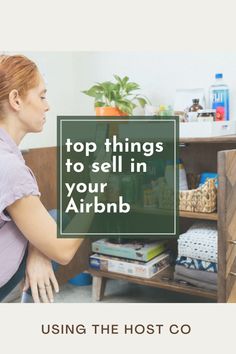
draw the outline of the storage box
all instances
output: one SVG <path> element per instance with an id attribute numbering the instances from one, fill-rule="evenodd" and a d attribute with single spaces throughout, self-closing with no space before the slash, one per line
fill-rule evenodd
<path id="1" fill-rule="evenodd" d="M 165 251 L 166 247 L 166 241 L 154 241 L 149 243 L 145 243 L 140 241 L 129 242 L 120 244 L 121 243 L 114 243 L 106 239 L 101 239 L 92 243 L 92 252 L 118 257 L 142 261 L 146 262 Z"/>
<path id="2" fill-rule="evenodd" d="M 204 184 L 197 188 L 192 190 L 184 190 L 179 192 L 179 210 L 184 211 L 204 213 L 211 213 L 216 210 L 217 200 L 217 190 L 215 184 L 215 179 L 208 179 Z"/>
<path id="3" fill-rule="evenodd" d="M 119 259 L 119 258 L 96 254 L 90 256 L 90 267 L 97 270 L 104 271 L 113 272 L 141 278 L 150 278 L 162 270 L 169 266 L 170 258 L 169 253 L 163 253 L 150 261 L 146 263 L 135 261 L 123 259 Z"/>
<path id="4" fill-rule="evenodd" d="M 179 131 L 180 138 L 189 138 L 208 137 L 212 137 L 228 135 L 232 135 L 236 133 L 236 121 L 221 121 L 217 122 L 186 122 L 182 123 L 181 121 Z"/>

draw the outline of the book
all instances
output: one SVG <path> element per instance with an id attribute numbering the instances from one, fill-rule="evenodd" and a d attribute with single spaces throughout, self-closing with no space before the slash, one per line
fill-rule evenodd
<path id="1" fill-rule="evenodd" d="M 90 267 L 97 270 L 104 271 L 113 272 L 136 277 L 144 278 L 148 279 L 151 278 L 162 270 L 168 267 L 170 263 L 170 256 L 168 252 L 167 252 L 160 255 L 145 263 L 143 262 L 125 259 L 104 255 L 98 254 L 94 254 L 90 256 Z"/>
<path id="2" fill-rule="evenodd" d="M 146 242 L 136 241 L 119 244 L 120 243 L 115 243 L 110 240 L 106 239 L 100 239 L 92 243 L 92 252 L 107 255 L 124 258 L 146 262 L 165 251 L 166 249 L 166 241 L 158 241 Z"/>

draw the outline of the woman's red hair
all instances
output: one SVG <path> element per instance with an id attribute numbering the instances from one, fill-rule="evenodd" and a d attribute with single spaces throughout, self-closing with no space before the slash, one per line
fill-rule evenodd
<path id="1" fill-rule="evenodd" d="M 29 90 L 34 87 L 37 86 L 39 78 L 38 73 L 38 69 L 35 63 L 26 57 L 21 55 L 0 55 L 0 114 L 2 110 L 4 102 L 8 100 L 9 95 L 12 90 L 16 89 L 20 96 L 24 98 Z"/>

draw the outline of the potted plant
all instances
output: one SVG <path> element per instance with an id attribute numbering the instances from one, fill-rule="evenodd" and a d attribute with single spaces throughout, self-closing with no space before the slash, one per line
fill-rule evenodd
<path id="1" fill-rule="evenodd" d="M 133 92 L 141 89 L 137 83 L 129 81 L 129 77 L 125 76 L 122 80 L 118 75 L 114 75 L 115 82 L 108 81 L 102 82 L 97 83 L 89 89 L 85 91 L 81 91 L 85 94 L 94 98 L 94 104 L 97 117 L 98 116 L 129 116 L 133 115 L 133 111 L 139 104 L 142 108 L 147 104 L 148 100 L 142 96 Z"/>

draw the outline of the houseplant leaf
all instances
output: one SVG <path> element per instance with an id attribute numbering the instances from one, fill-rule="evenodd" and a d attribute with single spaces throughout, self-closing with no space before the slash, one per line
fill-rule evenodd
<path id="1" fill-rule="evenodd" d="M 129 93 L 132 91 L 140 89 L 139 85 L 133 82 L 129 82 L 131 83 L 127 83 L 125 87 L 126 92 Z"/>
<path id="2" fill-rule="evenodd" d="M 143 108 L 147 103 L 146 99 L 141 97 L 138 97 L 137 99 L 141 107 Z"/>
<path id="3" fill-rule="evenodd" d="M 105 105 L 105 103 L 100 101 L 96 101 L 98 102 L 95 102 L 95 107 L 104 107 Z"/>

